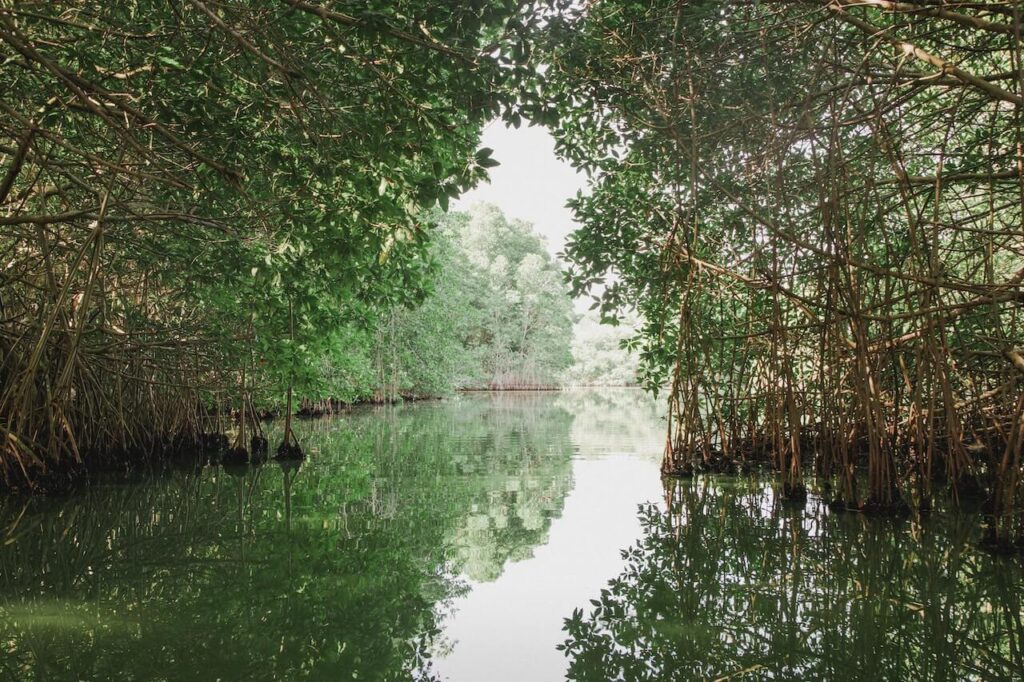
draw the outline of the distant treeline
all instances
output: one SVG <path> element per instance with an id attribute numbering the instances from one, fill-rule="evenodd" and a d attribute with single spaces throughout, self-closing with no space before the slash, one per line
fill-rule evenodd
<path id="1" fill-rule="evenodd" d="M 571 344 L 573 336 L 572 304 L 560 269 L 528 222 L 507 219 L 495 206 L 477 205 L 469 213 L 449 213 L 441 217 L 431 252 L 432 263 L 426 298 L 416 306 L 397 306 L 384 312 L 371 326 L 344 330 L 349 342 L 322 357 L 323 374 L 313 388 L 317 395 L 350 401 L 389 401 L 411 396 L 422 397 L 446 395 L 457 389 L 481 389 L 502 390 L 558 387 L 573 359 Z"/>

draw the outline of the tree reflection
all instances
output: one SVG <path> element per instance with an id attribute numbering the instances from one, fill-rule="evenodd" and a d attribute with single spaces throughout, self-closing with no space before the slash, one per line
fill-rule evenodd
<path id="1" fill-rule="evenodd" d="M 624 552 L 626 569 L 604 589 L 588 611 L 578 610 L 566 621 L 564 650 L 569 659 L 571 680 L 798 679 L 928 680 L 1019 679 L 1024 667 L 1021 593 L 1024 582 L 1019 564 L 976 551 L 972 520 L 953 516 L 895 522 L 853 514 L 831 515 L 819 501 L 804 509 L 788 506 L 776 496 L 767 480 L 705 478 L 667 483 L 668 512 L 650 505 L 640 510 L 644 533 L 637 545 Z"/>
<path id="2" fill-rule="evenodd" d="M 37 679 L 434 679 L 429 653 L 437 650 L 441 622 L 451 601 L 466 590 L 464 572 L 478 579 L 497 576 L 508 560 L 526 555 L 543 540 L 571 485 L 570 413 L 549 404 L 472 402 L 359 411 L 346 418 L 304 423 L 303 441 L 311 458 L 299 468 L 268 464 L 260 468 L 176 470 L 139 481 L 97 484 L 65 500 L 0 501 L 0 679 Z"/>

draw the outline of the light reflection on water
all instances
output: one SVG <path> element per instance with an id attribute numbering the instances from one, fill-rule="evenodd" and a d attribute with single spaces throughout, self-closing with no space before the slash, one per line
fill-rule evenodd
<path id="1" fill-rule="evenodd" d="M 638 500 L 657 500 L 661 492 L 657 463 L 631 454 L 607 455 L 595 460 L 580 456 L 573 459 L 574 488 L 567 497 L 561 517 L 552 523 L 547 543 L 535 550 L 529 560 L 509 565 L 495 582 L 472 585 L 472 590 L 453 605 L 454 616 L 446 623 L 446 636 L 455 643 L 451 653 L 438 661 L 437 667 L 446 679 L 507 681 L 561 679 L 567 659 L 554 646 L 563 640 L 563 619 L 577 607 L 588 602 L 622 566 L 620 550 L 633 542 L 641 530 L 636 514 Z"/>
<path id="2" fill-rule="evenodd" d="M 813 495 L 806 509 L 787 507 L 774 497 L 771 478 L 705 478 L 662 485 L 657 471 L 665 432 L 657 404 L 636 390 L 470 395 L 445 402 L 356 410 L 347 416 L 301 423 L 301 437 L 311 457 L 300 469 L 179 469 L 129 482 L 110 480 L 64 500 L 0 500 L 0 679 L 333 679 L 560 680 L 688 680 L 744 673 L 747 679 L 1021 679 L 1021 564 L 975 552 L 976 527 L 970 518 L 946 516 L 898 522 L 830 515 Z"/>

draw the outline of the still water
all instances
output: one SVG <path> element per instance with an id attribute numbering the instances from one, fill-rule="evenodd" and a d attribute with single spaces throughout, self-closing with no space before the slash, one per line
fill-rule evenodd
<path id="1" fill-rule="evenodd" d="M 435 403 L 355 410 L 343 417 L 301 423 L 301 436 L 310 458 L 299 468 L 179 469 L 133 481 L 108 479 L 64 500 L 0 499 L 0 680 L 218 680 L 320 679 L 493 681 L 766 679 L 907 680 L 1020 679 L 1024 670 L 1021 563 L 976 552 L 976 520 L 939 514 L 923 520 L 890 521 L 829 513 L 814 495 L 803 509 L 780 503 L 768 478 L 708 477 L 662 485 L 657 472 L 665 428 L 654 403 L 636 391 L 481 394 Z"/>

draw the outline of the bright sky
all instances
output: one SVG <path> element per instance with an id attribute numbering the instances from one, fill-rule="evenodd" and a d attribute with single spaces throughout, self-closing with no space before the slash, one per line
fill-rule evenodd
<path id="1" fill-rule="evenodd" d="M 452 203 L 455 210 L 465 210 L 478 201 L 496 204 L 509 218 L 517 218 L 533 223 L 535 231 L 545 237 L 549 251 L 554 255 L 563 249 L 566 237 L 574 228 L 571 213 L 563 204 L 585 186 L 585 176 L 574 171 L 570 165 L 561 161 L 555 156 L 553 140 L 545 128 L 538 126 L 528 127 L 525 123 L 518 129 L 506 128 L 500 120 L 495 120 L 485 129 L 481 146 L 494 149 L 493 158 L 502 164 L 490 170 L 490 184 L 484 183 Z"/>

